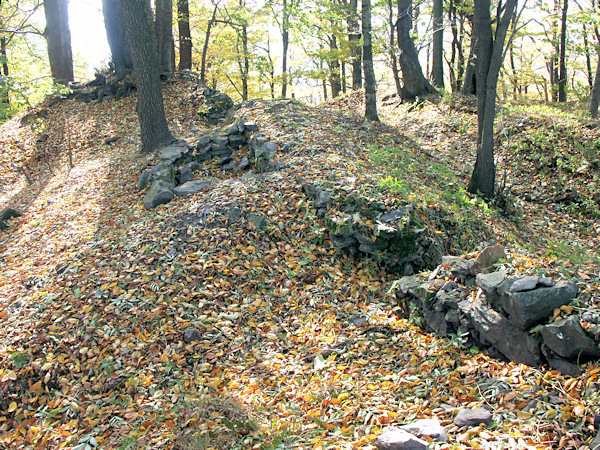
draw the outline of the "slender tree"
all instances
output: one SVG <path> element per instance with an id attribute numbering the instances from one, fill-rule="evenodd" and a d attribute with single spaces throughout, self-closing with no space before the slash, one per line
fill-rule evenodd
<path id="1" fill-rule="evenodd" d="M 173 137 L 168 127 L 165 115 L 161 86 L 160 75 L 158 69 L 158 56 L 156 40 L 149 0 L 120 0 L 125 32 L 133 64 L 133 73 L 138 93 L 138 98 L 136 107 L 141 129 L 141 152 L 151 152 L 172 141 Z"/>
<path id="2" fill-rule="evenodd" d="M 567 29 L 567 18 L 568 0 L 563 0 L 562 8 L 561 21 L 560 46 L 559 65 L 558 90 L 558 102 L 567 102 L 567 97 L 566 89 L 567 83 L 566 51 Z"/>
<path id="3" fill-rule="evenodd" d="M 159 65 L 160 72 L 165 73 L 173 72 L 172 62 L 173 58 L 173 38 L 172 33 L 173 11 L 172 0 L 155 0 L 155 24 L 154 28 L 156 35 L 156 39 L 158 51 Z"/>
<path id="4" fill-rule="evenodd" d="M 123 78 L 127 73 L 131 72 L 132 66 L 131 57 L 125 35 L 125 30 L 122 21 L 123 19 L 121 10 L 120 1 L 110 0 L 102 0 L 102 6 L 107 39 L 110 48 L 112 61 L 115 67 L 115 71 L 118 78 Z"/>
<path id="5" fill-rule="evenodd" d="M 371 27 L 371 0 L 362 0 L 362 24 L 363 46 L 363 64 L 365 80 L 365 104 L 366 106 L 365 115 L 368 120 L 375 121 L 379 121 L 376 102 L 376 82 L 373 63 Z"/>
<path id="6" fill-rule="evenodd" d="M 413 39 L 411 38 L 412 20 L 412 0 L 398 0 L 398 16 L 396 26 L 398 37 L 398 43 L 400 51 L 399 57 L 399 61 L 402 73 L 403 86 L 402 89 L 402 97 L 403 101 L 410 101 L 415 99 L 416 97 L 436 92 L 435 88 L 427 81 L 423 74 Z"/>
<path id="7" fill-rule="evenodd" d="M 498 16 L 495 20 L 495 33 L 493 29 L 490 11 L 490 0 L 476 0 L 474 4 L 474 39 L 478 40 L 476 70 L 477 80 L 478 122 L 477 158 L 467 190 L 472 193 L 480 193 L 488 198 L 494 196 L 495 184 L 494 139 L 493 129 L 495 114 L 497 86 L 499 75 L 503 60 L 506 35 L 512 18 L 516 11 L 517 0 L 500 1 L 497 8 Z"/>
<path id="8" fill-rule="evenodd" d="M 44 7 L 46 19 L 46 29 L 44 33 L 47 42 L 49 59 L 52 76 L 55 83 L 60 84 L 66 84 L 74 79 L 73 74 L 73 65 L 71 45 L 71 37 L 68 20 L 68 0 L 44 0 Z"/>
<path id="9" fill-rule="evenodd" d="M 351 0 L 348 4 L 348 13 L 347 17 L 348 37 L 350 44 L 352 68 L 352 89 L 356 90 L 362 88 L 362 49 L 360 43 L 361 35 L 357 12 L 358 6 L 358 0 Z"/>
<path id="10" fill-rule="evenodd" d="M 398 96 L 401 96 L 401 85 L 399 73 L 398 63 L 396 55 L 395 36 L 395 30 L 393 8 L 392 0 L 388 0 L 388 22 L 390 35 L 389 40 L 389 50 L 392 69 L 393 76 Z"/>
<path id="11" fill-rule="evenodd" d="M 433 0 L 433 48 L 432 73 L 433 83 L 437 88 L 444 89 L 443 55 L 443 0 Z"/>
<path id="12" fill-rule="evenodd" d="M 177 14 L 179 37 L 179 70 L 190 70 L 192 67 L 192 43 L 190 27 L 189 2 L 188 0 L 177 0 Z"/>

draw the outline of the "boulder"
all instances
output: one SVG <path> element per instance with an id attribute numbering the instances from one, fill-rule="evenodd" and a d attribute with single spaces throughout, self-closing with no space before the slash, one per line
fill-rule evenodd
<path id="1" fill-rule="evenodd" d="M 178 172 L 177 178 L 178 184 L 183 184 L 187 182 L 192 180 L 194 176 L 192 168 L 189 166 L 184 166 L 179 169 Z"/>
<path id="2" fill-rule="evenodd" d="M 577 295 L 578 289 L 576 284 L 569 282 L 560 282 L 553 286 L 549 287 L 539 287 L 532 290 L 526 291 L 511 292 L 511 287 L 517 280 L 506 280 L 497 288 L 500 295 L 499 304 L 508 315 L 512 323 L 524 330 L 543 322 L 549 318 L 555 309 L 567 304 Z"/>
<path id="3" fill-rule="evenodd" d="M 170 145 L 159 150 L 159 156 L 161 160 L 167 161 L 174 164 L 178 162 L 188 150 L 187 144 L 179 143 L 174 144 Z"/>
<path id="4" fill-rule="evenodd" d="M 472 325 L 479 333 L 482 338 L 493 346 L 500 353 L 509 360 L 534 366 L 538 366 L 541 362 L 541 354 L 538 343 L 530 334 L 514 325 L 506 318 L 481 300 L 476 298 L 472 303 L 464 301 L 459 303 L 459 307 L 465 315 L 469 317 Z"/>
<path id="5" fill-rule="evenodd" d="M 230 135 L 229 138 L 229 146 L 233 148 L 234 149 L 239 149 L 245 142 L 244 138 L 242 136 L 238 135 Z"/>
<path id="6" fill-rule="evenodd" d="M 484 408 L 478 408 L 473 410 L 467 409 L 461 409 L 458 413 L 454 420 L 454 424 L 459 427 L 466 426 L 473 426 L 478 425 L 483 423 L 487 425 L 491 423 L 493 419 L 491 412 Z"/>
<path id="7" fill-rule="evenodd" d="M 491 303 L 495 303 L 498 298 L 498 294 L 497 289 L 506 277 L 506 272 L 502 270 L 497 272 L 485 273 L 479 273 L 476 277 L 476 285 L 480 287 L 486 295 L 486 296 Z"/>
<path id="8" fill-rule="evenodd" d="M 578 316 L 572 316 L 565 319 L 542 327 L 541 332 L 544 344 L 554 353 L 564 358 L 571 359 L 587 358 L 591 359 L 600 358 L 600 349 L 597 343 L 589 336 L 586 333 L 580 325 Z"/>
<path id="9" fill-rule="evenodd" d="M 144 207 L 149 210 L 154 208 L 159 205 L 169 203 L 173 198 L 173 185 L 164 181 L 159 180 L 154 182 L 146 194 L 143 200 Z"/>
<path id="10" fill-rule="evenodd" d="M 207 135 L 205 135 L 200 137 L 196 144 L 196 148 L 199 149 L 205 148 L 206 147 L 210 145 L 212 141 L 211 136 Z"/>
<path id="11" fill-rule="evenodd" d="M 198 192 L 209 187 L 214 183 L 213 180 L 197 180 L 193 181 L 189 181 L 177 187 L 173 190 L 174 194 L 178 196 L 184 196 L 196 194 Z"/>
<path id="12" fill-rule="evenodd" d="M 402 429 L 395 427 L 393 427 L 377 437 L 373 442 L 378 450 L 425 450 L 429 448 L 429 446 L 427 442 Z"/>
<path id="13" fill-rule="evenodd" d="M 183 337 L 184 342 L 189 343 L 193 342 L 194 341 L 199 341 L 203 339 L 202 335 L 198 329 L 194 327 L 189 327 L 184 330 Z"/>
<path id="14" fill-rule="evenodd" d="M 162 181 L 166 183 L 170 184 L 174 186 L 175 182 L 174 165 L 170 162 L 165 160 L 160 162 L 155 166 L 151 170 L 150 168 L 145 176 L 145 171 L 143 172 L 137 187 L 140 187 L 142 184 L 143 178 L 146 177 L 146 184 L 142 188 L 142 189 L 148 185 L 156 181 Z"/>
<path id="15" fill-rule="evenodd" d="M 243 171 L 244 171 L 250 168 L 250 164 L 251 165 L 249 160 L 248 157 L 244 156 L 241 160 L 238 166 L 239 169 Z"/>
<path id="16" fill-rule="evenodd" d="M 3 230 L 9 227 L 7 221 L 11 219 L 12 218 L 21 217 L 22 213 L 14 209 L 9 207 L 4 207 L 0 212 L 0 230 Z"/>
<path id="17" fill-rule="evenodd" d="M 237 162 L 231 158 L 227 157 L 222 160 L 220 164 L 219 163 L 221 170 L 227 171 L 232 170 L 234 170 L 237 166 Z"/>
<path id="18" fill-rule="evenodd" d="M 400 426 L 399 428 L 419 437 L 426 436 L 438 442 L 448 442 L 448 438 L 445 430 L 437 419 L 421 419 L 414 422 L 414 423 Z"/>
<path id="19" fill-rule="evenodd" d="M 264 228 L 266 226 L 267 222 L 266 218 L 264 216 L 252 213 L 248 215 L 248 221 L 251 223 L 255 226 L 256 230 L 260 230 Z"/>

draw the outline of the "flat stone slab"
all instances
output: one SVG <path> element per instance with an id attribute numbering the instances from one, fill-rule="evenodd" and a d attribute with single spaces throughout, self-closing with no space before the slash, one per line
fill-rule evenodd
<path id="1" fill-rule="evenodd" d="M 460 427 L 465 426 L 474 426 L 483 423 L 487 425 L 491 423 L 493 419 L 491 412 L 484 408 L 478 408 L 473 410 L 467 409 L 463 409 L 459 411 L 457 415 L 454 419 L 454 424 Z"/>
<path id="2" fill-rule="evenodd" d="M 377 437 L 373 442 L 378 450 L 425 450 L 429 448 L 429 446 L 427 442 L 400 428 L 393 427 Z"/>
<path id="3" fill-rule="evenodd" d="M 419 437 L 426 436 L 440 442 L 448 442 L 448 438 L 445 430 L 437 419 L 421 419 L 414 422 L 414 423 L 400 426 L 399 428 Z"/>
<path id="4" fill-rule="evenodd" d="M 179 160 L 187 149 L 187 146 L 182 144 L 173 144 L 163 148 L 159 152 L 159 156 L 161 160 L 165 160 L 174 163 Z"/>
<path id="5" fill-rule="evenodd" d="M 175 195 L 180 196 L 192 195 L 198 193 L 198 192 L 211 186 L 215 182 L 212 180 L 192 180 L 194 181 L 189 181 L 175 188 L 173 191 Z"/>
<path id="6" fill-rule="evenodd" d="M 169 203 L 173 198 L 173 185 L 168 183 L 164 181 L 158 181 L 154 182 L 144 197 L 143 203 L 147 210 L 153 209 L 159 205 Z"/>

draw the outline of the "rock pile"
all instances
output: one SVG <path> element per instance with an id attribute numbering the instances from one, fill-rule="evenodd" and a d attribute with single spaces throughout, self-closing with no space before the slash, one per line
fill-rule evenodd
<path id="1" fill-rule="evenodd" d="M 425 227 L 421 226 L 415 214 L 413 205 L 409 204 L 398 209 L 388 210 L 385 205 L 375 202 L 369 202 L 352 194 L 345 194 L 343 185 L 339 192 L 306 182 L 302 187 L 305 194 L 311 201 L 318 217 L 322 219 L 334 246 L 340 251 L 355 257 L 369 256 L 374 259 L 388 272 L 408 275 L 438 263 L 441 253 L 435 240 L 427 235 Z"/>
<path id="2" fill-rule="evenodd" d="M 161 204 L 169 203 L 175 196 L 192 195 L 211 186 L 216 181 L 212 179 L 194 180 L 194 172 L 205 162 L 214 158 L 220 159 L 219 164 L 220 169 L 224 171 L 239 170 L 246 171 L 254 165 L 257 171 L 262 172 L 279 169 L 279 165 L 274 160 L 279 147 L 277 143 L 271 141 L 263 134 L 253 134 L 258 128 L 257 123 L 240 120 L 216 133 L 200 137 L 194 146 L 184 141 L 177 141 L 163 148 L 158 153 L 161 161 L 152 168 L 143 170 L 138 182 L 138 189 L 142 190 L 149 186 L 143 201 L 146 209 L 152 209 Z M 243 148 L 247 148 L 249 155 L 236 159 L 233 154 Z"/>
<path id="3" fill-rule="evenodd" d="M 508 278 L 503 270 L 493 271 L 493 265 L 504 256 L 504 249 L 497 245 L 486 248 L 477 258 L 469 259 L 446 256 L 442 258 L 442 263 L 425 279 L 415 276 L 405 276 L 395 282 L 396 296 L 400 305 L 400 311 L 418 325 L 443 336 L 455 334 L 465 336 L 470 344 L 489 351 L 490 355 L 537 367 L 546 361 L 551 367 L 567 375 L 576 376 L 580 374 L 579 363 L 600 357 L 600 314 L 571 315 L 549 324 L 558 309 L 567 313 L 573 309 L 566 307 L 577 295 L 578 289 L 576 284 L 543 277 Z M 587 332 L 581 325 L 582 320 L 587 323 Z M 473 291 L 473 284 L 479 289 Z"/>

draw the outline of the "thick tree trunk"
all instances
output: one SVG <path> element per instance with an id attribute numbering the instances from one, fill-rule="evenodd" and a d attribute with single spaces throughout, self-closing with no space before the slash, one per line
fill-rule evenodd
<path id="1" fill-rule="evenodd" d="M 191 70 L 192 66 L 192 49 L 193 43 L 192 43 L 189 19 L 189 0 L 177 0 L 178 18 L 179 44 L 179 70 Z"/>
<path id="2" fill-rule="evenodd" d="M 468 191 L 472 193 L 479 193 L 488 198 L 493 197 L 495 188 L 494 137 L 494 126 L 496 99 L 496 90 L 504 53 L 504 44 L 509 25 L 516 8 L 517 0 L 507 0 L 503 8 L 504 14 L 496 19 L 497 26 L 494 34 L 492 30 L 492 23 L 490 15 L 490 0 L 480 0 L 475 2 L 474 13 L 474 39 L 478 40 L 477 51 L 477 88 L 478 110 L 478 132 L 477 157 L 471 178 L 468 185 Z M 502 10 L 499 6 L 498 11 Z"/>
<path id="3" fill-rule="evenodd" d="M 44 6 L 46 21 L 46 29 L 44 33 L 47 42 L 49 59 L 53 82 L 65 85 L 74 80 L 73 73 L 73 66 L 71 44 L 71 37 L 68 20 L 68 0 L 44 0 Z"/>
<path id="4" fill-rule="evenodd" d="M 462 95 L 476 95 L 478 87 L 477 84 L 475 66 L 476 57 L 478 49 L 477 50 L 478 44 L 477 37 L 472 33 L 470 49 L 464 76 L 464 82 L 461 91 Z"/>
<path id="5" fill-rule="evenodd" d="M 600 56 L 599 54 L 593 86 L 591 92 L 591 97 L 589 109 L 589 112 L 592 118 L 597 119 L 598 117 L 598 109 L 600 101 Z"/>
<path id="6" fill-rule="evenodd" d="M 173 71 L 172 63 L 173 57 L 172 53 L 173 43 L 172 29 L 173 13 L 172 0 L 155 0 L 155 29 L 158 52 L 159 64 L 159 69 L 161 73 L 168 73 Z"/>
<path id="7" fill-rule="evenodd" d="M 111 52 L 112 61 L 115 67 L 115 72 L 118 78 L 122 78 L 132 70 L 132 63 L 125 36 L 125 32 L 122 20 L 122 14 L 120 10 L 120 1 L 110 0 L 103 0 L 102 4 L 104 20 L 107 38 Z"/>
<path id="8" fill-rule="evenodd" d="M 413 100 L 417 97 L 436 92 L 435 88 L 426 80 L 423 74 L 414 43 L 410 35 L 412 27 L 412 0 L 398 0 L 398 18 L 396 23 L 396 27 L 398 36 L 398 43 L 400 51 L 399 60 L 402 76 L 403 85 L 402 90 L 402 97 L 403 101 L 409 101 Z"/>
<path id="9" fill-rule="evenodd" d="M 138 98 L 136 107 L 141 129 L 141 151 L 145 153 L 154 151 L 172 141 L 173 137 L 169 130 L 165 115 L 158 64 L 157 44 L 153 26 L 152 14 L 148 0 L 121 0 L 121 5 L 126 36 L 133 64 L 133 75 L 136 83 Z"/>
<path id="10" fill-rule="evenodd" d="M 357 19 L 358 0 L 350 0 L 349 6 L 347 27 L 348 29 L 348 38 L 350 45 L 352 65 L 352 89 L 357 90 L 362 88 L 362 49 L 360 43 L 361 35 L 359 23 Z"/>
<path id="11" fill-rule="evenodd" d="M 393 76 L 398 96 L 401 96 L 401 85 L 399 73 L 398 63 L 396 55 L 395 36 L 395 29 L 393 17 L 393 7 L 392 0 L 388 0 L 388 22 L 390 30 L 390 42 L 389 40 L 390 51 L 389 49 L 390 54 L 392 69 Z"/>
<path id="12" fill-rule="evenodd" d="M 567 81 L 566 54 L 567 16 L 568 0 L 563 0 L 562 10 L 560 44 L 559 69 L 558 90 L 558 102 L 567 102 L 567 95 L 566 91 Z"/>
<path id="13" fill-rule="evenodd" d="M 365 81 L 365 104 L 366 106 L 365 115 L 368 120 L 375 121 L 379 121 L 377 112 L 376 95 L 376 82 L 373 63 L 371 27 L 371 0 L 362 0 L 362 24 L 363 46 L 363 62 Z"/>
<path id="14" fill-rule="evenodd" d="M 433 83 L 437 88 L 444 89 L 443 57 L 443 0 L 433 0 L 433 26 L 434 30 L 433 35 L 433 50 L 432 73 Z"/>

